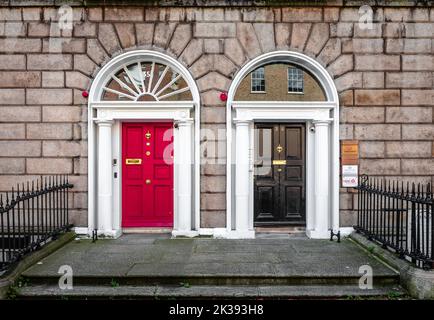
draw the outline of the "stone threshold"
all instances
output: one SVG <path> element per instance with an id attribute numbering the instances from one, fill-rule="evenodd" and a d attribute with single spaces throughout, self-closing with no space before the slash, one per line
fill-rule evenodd
<path id="1" fill-rule="evenodd" d="M 135 228 L 123 228 L 121 233 L 128 234 L 171 234 L 172 230 L 172 228 L 158 228 L 142 227 L 139 227 Z"/>
<path id="2" fill-rule="evenodd" d="M 297 226 L 286 226 L 282 227 L 276 226 L 272 226 L 270 227 L 255 227 L 255 231 L 258 233 L 262 233 L 285 234 L 293 234 L 297 233 L 298 234 L 307 232 L 305 227 Z"/>

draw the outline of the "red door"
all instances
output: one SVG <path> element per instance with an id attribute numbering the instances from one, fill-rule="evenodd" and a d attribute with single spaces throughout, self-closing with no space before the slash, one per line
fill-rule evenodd
<path id="1" fill-rule="evenodd" d="M 173 227 L 173 124 L 167 122 L 151 123 L 123 123 L 122 134 L 122 227 Z"/>

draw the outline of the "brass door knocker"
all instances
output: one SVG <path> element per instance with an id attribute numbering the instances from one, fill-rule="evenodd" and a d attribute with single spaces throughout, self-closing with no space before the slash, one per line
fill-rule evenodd
<path id="1" fill-rule="evenodd" d="M 283 151 L 283 147 L 279 144 L 276 149 L 278 153 L 281 153 Z"/>

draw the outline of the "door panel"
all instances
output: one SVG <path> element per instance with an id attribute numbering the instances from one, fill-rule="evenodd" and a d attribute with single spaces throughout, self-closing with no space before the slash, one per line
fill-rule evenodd
<path id="1" fill-rule="evenodd" d="M 289 124 L 256 123 L 255 128 L 254 187 L 255 194 L 254 195 L 254 217 L 255 225 L 291 224 L 298 225 L 305 225 L 305 128 L 304 124 Z"/>
<path id="2" fill-rule="evenodd" d="M 257 124 L 255 132 L 255 151 L 254 166 L 255 176 L 254 197 L 259 200 L 255 202 L 254 217 L 255 221 L 261 222 L 274 221 L 278 219 L 279 205 L 279 176 L 276 170 L 272 164 L 272 160 L 276 157 L 276 152 L 273 147 L 279 139 L 279 134 L 278 127 L 272 124 Z"/>
<path id="3" fill-rule="evenodd" d="M 163 123 L 123 123 L 122 128 L 122 227 L 173 227 L 173 134 L 172 123 Z"/>

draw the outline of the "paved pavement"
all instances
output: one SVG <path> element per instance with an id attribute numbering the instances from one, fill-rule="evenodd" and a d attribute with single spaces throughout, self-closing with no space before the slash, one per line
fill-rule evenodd
<path id="1" fill-rule="evenodd" d="M 63 265 L 71 266 L 75 277 L 152 277 L 224 276 L 248 276 L 281 277 L 301 276 L 312 277 L 356 277 L 360 277 L 359 267 L 363 265 L 371 265 L 375 276 L 394 276 L 396 273 L 368 254 L 346 238 L 340 243 L 323 240 L 313 240 L 298 236 L 287 239 L 262 237 L 249 240 L 237 240 L 200 238 L 192 239 L 170 239 L 168 235 L 159 235 L 127 234 L 115 240 L 98 240 L 95 244 L 88 240 L 74 240 L 26 271 L 23 275 L 31 277 L 51 277 L 58 276 L 59 267 Z"/>

